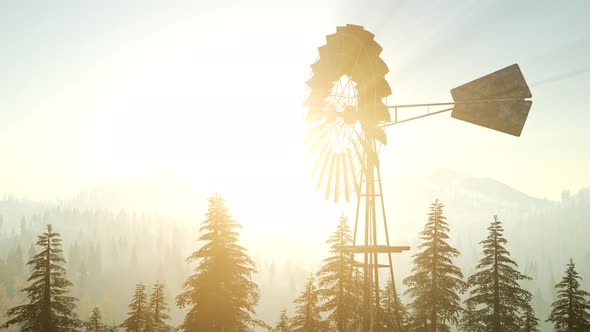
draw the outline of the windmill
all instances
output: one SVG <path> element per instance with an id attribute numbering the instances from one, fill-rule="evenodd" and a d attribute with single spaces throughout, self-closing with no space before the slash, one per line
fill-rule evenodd
<path id="1" fill-rule="evenodd" d="M 307 131 L 308 159 L 311 163 L 311 172 L 315 180 L 315 191 L 321 190 L 327 199 L 350 201 L 351 197 L 356 197 L 356 209 L 352 245 L 338 248 L 343 252 L 362 255 L 362 261 L 353 263 L 362 266 L 364 279 L 363 296 L 363 306 L 368 312 L 363 321 L 363 331 L 375 331 L 380 329 L 375 325 L 379 298 L 379 268 L 388 268 L 392 284 L 395 288 L 392 260 L 392 254 L 409 250 L 409 246 L 391 246 L 385 209 L 378 153 L 381 146 L 387 144 L 386 127 L 450 111 L 451 117 L 519 137 L 532 104 L 530 91 L 518 66 L 515 64 L 451 90 L 453 102 L 400 105 L 386 105 L 383 100 L 392 93 L 385 77 L 389 70 L 380 56 L 382 48 L 374 39 L 374 35 L 359 25 L 338 26 L 336 33 L 327 36 L 325 45 L 319 47 L 319 58 L 311 65 L 312 75 L 307 82 L 308 92 L 305 102 L 306 112 L 303 122 Z M 401 120 L 398 115 L 401 108 L 426 108 L 426 113 Z M 430 112 L 431 107 L 442 107 L 445 109 Z M 378 260 L 383 255 L 387 255 L 387 259 Z"/>

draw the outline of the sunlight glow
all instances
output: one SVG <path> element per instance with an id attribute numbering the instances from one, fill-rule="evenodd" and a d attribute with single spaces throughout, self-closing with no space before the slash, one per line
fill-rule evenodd
<path id="1" fill-rule="evenodd" d="M 93 140 L 79 143 L 93 148 L 85 166 L 89 172 L 108 178 L 166 173 L 187 179 L 194 192 L 221 192 L 229 202 L 233 214 L 253 232 L 276 231 L 288 224 L 301 226 L 312 225 L 320 219 L 329 220 L 326 226 L 330 231 L 341 209 L 326 203 L 314 192 L 304 165 L 302 118 L 303 83 L 310 71 L 306 59 L 314 56 L 316 45 L 311 45 L 300 53 L 276 53 L 281 45 L 299 41 L 287 40 L 268 43 L 269 33 L 260 33 L 260 39 L 245 39 L 224 43 L 226 31 L 220 31 L 215 39 L 189 43 L 193 31 L 180 23 L 168 31 L 158 32 L 152 38 L 141 40 L 127 48 L 129 53 L 116 55 L 125 60 L 97 74 L 100 85 L 93 96 L 88 96 L 90 111 L 86 111 L 91 124 L 83 135 Z M 276 67 L 285 62 L 301 63 L 301 67 L 284 65 L 278 72 Z M 289 55 L 287 59 L 268 59 L 259 55 L 266 54 L 273 57 Z M 268 78 L 275 78 L 282 84 L 269 84 Z M 309 206 L 314 208 L 293 210 L 293 206 Z M 320 231 L 318 236 L 322 244 L 325 233 Z M 158 40 L 160 44 L 154 48 L 152 40 Z M 200 213 L 192 218 L 201 218 Z"/>

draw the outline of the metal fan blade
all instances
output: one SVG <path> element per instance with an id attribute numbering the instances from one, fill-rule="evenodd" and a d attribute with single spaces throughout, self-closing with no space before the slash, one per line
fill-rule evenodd
<path id="1" fill-rule="evenodd" d="M 383 102 L 379 101 L 378 103 L 373 105 L 372 108 L 374 110 L 377 122 L 378 121 L 387 122 L 391 122 L 391 116 L 388 108 Z"/>
<path id="2" fill-rule="evenodd" d="M 346 26 L 338 27 L 337 26 L 337 30 L 338 32 L 340 28 L 340 31 L 347 30 L 352 33 L 366 43 L 367 43 L 374 40 L 374 34 L 364 29 L 364 27 L 359 25 L 347 24 Z"/>
<path id="3" fill-rule="evenodd" d="M 327 44 L 318 48 L 318 52 L 320 56 L 320 61 L 325 61 L 329 62 L 329 60 L 334 58 L 334 55 L 332 47 L 331 49 Z"/>
<path id="4" fill-rule="evenodd" d="M 323 132 L 321 132 L 313 137 L 308 138 L 309 141 L 311 141 L 307 143 L 310 144 L 310 147 L 307 154 L 308 157 L 312 155 L 320 144 L 324 142 L 327 135 L 328 135 L 329 131 L 324 128 Z"/>
<path id="5" fill-rule="evenodd" d="M 370 96 L 369 100 L 373 100 L 376 96 L 379 100 L 380 99 L 385 97 L 391 95 L 391 88 L 388 83 L 383 77 L 377 77 L 373 76 L 369 77 L 366 77 L 362 85 L 357 83 L 357 88 L 360 95 Z"/>
<path id="6" fill-rule="evenodd" d="M 379 57 L 378 56 L 374 62 L 373 62 L 372 66 L 374 69 L 374 73 L 381 75 L 386 75 L 389 71 L 389 69 L 384 60 Z"/>
<path id="7" fill-rule="evenodd" d="M 325 143 L 324 143 L 323 147 L 319 155 L 318 156 L 314 165 L 311 172 L 312 176 L 316 174 L 317 169 L 320 164 L 325 156 L 327 151 L 329 150 L 329 144 Z"/>
<path id="8" fill-rule="evenodd" d="M 375 57 L 379 56 L 381 53 L 383 49 L 378 43 L 374 42 L 370 43 L 367 43 L 365 49 L 366 53 Z"/>
<path id="9" fill-rule="evenodd" d="M 336 157 L 336 155 L 332 154 L 330 159 L 331 159 L 330 163 L 330 167 L 328 175 L 327 182 L 325 198 L 327 200 L 329 197 L 332 178 L 334 174 L 334 164 Z"/>
<path id="10" fill-rule="evenodd" d="M 315 191 L 318 191 L 321 185 L 329 160 L 331 155 L 328 153 L 326 153 L 324 159 L 324 161 L 321 172 L 316 185 Z"/>
<path id="11" fill-rule="evenodd" d="M 378 141 L 384 145 L 387 145 L 387 138 L 384 129 L 381 127 L 376 123 L 375 123 L 370 126 L 370 130 L 373 137 Z"/>
<path id="12" fill-rule="evenodd" d="M 337 203 L 338 201 L 339 189 L 340 169 L 340 153 L 336 155 L 336 162 L 335 182 L 334 190 L 335 198 L 334 202 Z"/>
<path id="13" fill-rule="evenodd" d="M 312 139 L 318 136 L 318 132 L 319 133 L 326 128 L 326 124 L 327 123 L 323 122 L 312 128 L 307 131 L 307 135 L 305 137 L 305 141 L 307 142 Z"/>
<path id="14" fill-rule="evenodd" d="M 317 109 L 310 109 L 305 118 L 305 122 L 310 122 L 320 120 L 324 115 L 324 113 L 320 110 L 316 108 Z"/>
<path id="15" fill-rule="evenodd" d="M 349 201 L 348 179 L 347 162 L 346 154 L 343 153 L 341 158 L 342 162 L 343 175 L 344 183 L 344 189 L 346 202 L 350 202 Z"/>

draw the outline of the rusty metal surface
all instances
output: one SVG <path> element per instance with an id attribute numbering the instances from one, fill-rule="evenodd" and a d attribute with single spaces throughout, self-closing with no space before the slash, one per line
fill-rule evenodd
<path id="1" fill-rule="evenodd" d="M 528 98 L 533 97 L 517 63 L 507 67 L 462 85 L 451 90 L 451 94 L 454 101 L 472 101 L 489 99 Z"/>
<path id="2" fill-rule="evenodd" d="M 501 101 L 461 104 L 455 105 L 451 117 L 457 119 L 519 137 L 521 134 L 532 104 L 531 100 L 513 100 L 509 101 Z"/>
<path id="3" fill-rule="evenodd" d="M 454 118 L 512 135 L 520 137 L 533 101 L 523 99 L 533 97 L 518 65 L 515 64 L 450 90 L 455 103 L 451 116 Z"/>

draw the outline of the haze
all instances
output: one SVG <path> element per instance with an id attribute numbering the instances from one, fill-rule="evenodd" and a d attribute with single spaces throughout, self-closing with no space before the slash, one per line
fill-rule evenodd
<path id="1" fill-rule="evenodd" d="M 533 196 L 557 199 L 563 189 L 577 190 L 590 182 L 590 141 L 585 138 L 586 124 L 590 118 L 583 103 L 589 79 L 590 29 L 583 15 L 588 7 L 587 2 L 517 4 L 507 1 L 465 1 L 449 3 L 383 1 L 267 2 L 174 2 L 139 2 L 87 4 L 65 2 L 48 4 L 3 3 L 0 12 L 0 37 L 3 46 L 0 55 L 0 165 L 0 193 L 25 198 L 48 200 L 68 198 L 93 186 L 127 176 L 173 174 L 192 182 L 195 189 L 207 182 L 214 188 L 247 199 L 264 193 L 251 191 L 265 183 L 286 194 L 311 192 L 311 186 L 301 186 L 305 173 L 301 166 L 301 120 L 304 83 L 325 35 L 332 33 L 336 25 L 351 23 L 364 25 L 384 48 L 383 57 L 390 69 L 388 79 L 394 92 L 388 103 L 450 101 L 449 89 L 513 63 L 519 63 L 533 93 L 533 108 L 521 138 L 514 138 L 453 120 L 446 114 L 389 130 L 390 144 L 382 154 L 384 173 L 413 174 L 444 167 L 475 176 L 496 178 Z"/>

